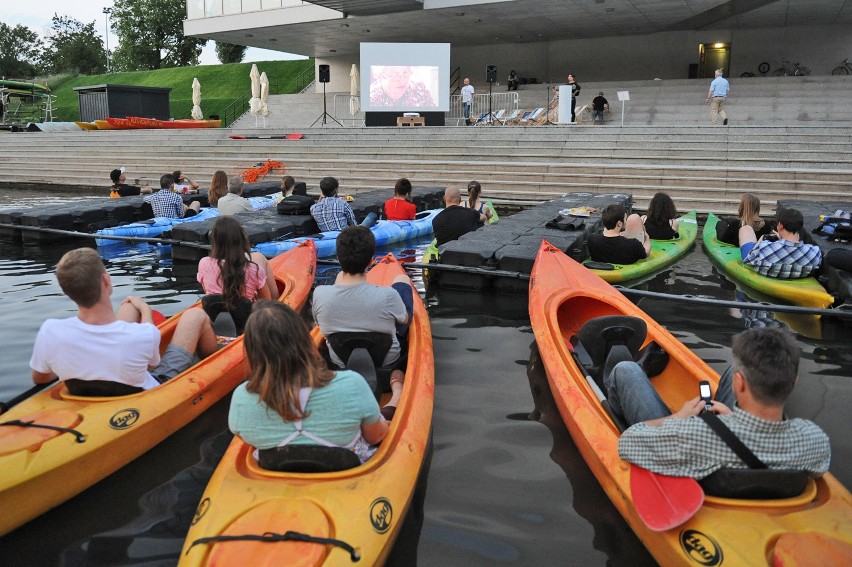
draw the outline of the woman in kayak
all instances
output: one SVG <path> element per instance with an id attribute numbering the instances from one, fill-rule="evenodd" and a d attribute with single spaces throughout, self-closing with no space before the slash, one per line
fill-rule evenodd
<path id="1" fill-rule="evenodd" d="M 467 187 L 468 193 L 468 197 L 467 201 L 462 201 L 461 207 L 473 209 L 486 216 L 487 222 L 490 223 L 494 213 L 486 202 L 480 201 L 481 187 L 480 183 L 474 180 L 469 183 Z"/>
<path id="2" fill-rule="evenodd" d="M 760 217 L 760 202 L 758 197 L 750 193 L 746 193 L 741 196 L 741 200 L 739 206 L 737 219 L 728 221 L 720 220 L 717 224 L 716 228 L 718 240 L 732 245 L 739 246 L 739 229 L 743 226 L 749 225 L 753 228 L 758 238 L 763 235 L 770 234 L 772 230 L 772 226 Z"/>
<path id="3" fill-rule="evenodd" d="M 217 207 L 218 199 L 228 193 L 227 179 L 227 175 L 223 170 L 219 170 L 214 173 L 208 193 L 208 202 L 211 207 Z"/>
<path id="4" fill-rule="evenodd" d="M 237 387 L 233 394 L 229 414 L 229 428 L 251 446 L 261 450 L 290 445 L 322 445 L 351 449 L 364 463 L 375 451 L 375 446 L 387 435 L 388 423 L 381 415 L 377 401 L 363 377 L 350 370 L 329 371 L 318 351 L 302 318 L 288 306 L 277 302 L 263 301 L 256 304 L 246 326 L 244 344 L 250 369 L 248 381 Z"/>
<path id="5" fill-rule="evenodd" d="M 414 220 L 416 212 L 416 206 L 411 201 L 412 186 L 410 182 L 407 178 L 401 178 L 395 183 L 394 193 L 394 197 L 385 202 L 383 209 L 386 220 L 395 221 Z"/>
<path id="6" fill-rule="evenodd" d="M 677 212 L 675 205 L 672 200 L 666 193 L 658 192 L 654 196 L 649 204 L 647 215 L 642 217 L 645 229 L 651 239 L 662 240 L 669 240 L 678 238 L 678 228 L 679 222 L 676 218 Z"/>
<path id="7" fill-rule="evenodd" d="M 259 252 L 251 252 L 248 237 L 241 225 L 234 217 L 226 216 L 217 219 L 212 227 L 210 237 L 212 248 L 209 256 L 201 259 L 198 268 L 197 281 L 201 284 L 205 294 L 210 295 L 203 302 L 206 310 L 213 320 L 222 309 L 229 311 L 234 319 L 238 332 L 243 327 L 251 308 L 250 302 L 260 299 L 277 299 L 279 294 L 274 276 L 266 258 Z"/>

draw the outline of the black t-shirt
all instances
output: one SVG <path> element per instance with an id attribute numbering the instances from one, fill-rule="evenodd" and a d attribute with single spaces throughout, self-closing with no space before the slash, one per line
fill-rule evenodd
<path id="1" fill-rule="evenodd" d="M 653 223 L 650 219 L 646 219 L 644 224 L 646 232 L 647 232 L 650 238 L 657 240 L 668 240 L 678 238 L 678 232 L 672 228 L 670 222 L 667 221 L 662 224 Z"/>
<path id="2" fill-rule="evenodd" d="M 572 87 L 572 98 L 576 99 L 578 96 L 580 92 L 581 88 L 580 84 L 576 82 L 572 83 L 567 83 L 568 85 Z"/>
<path id="3" fill-rule="evenodd" d="M 609 105 L 607 99 L 602 96 L 597 96 L 592 102 L 594 110 L 599 111 L 603 111 L 605 105 Z"/>
<path id="4" fill-rule="evenodd" d="M 112 190 L 116 191 L 121 197 L 132 196 L 137 196 L 141 194 L 140 187 L 136 186 L 132 186 L 127 184 L 117 184 L 112 186 Z"/>
<path id="5" fill-rule="evenodd" d="M 636 239 L 621 236 L 609 237 L 605 236 L 601 233 L 597 233 L 590 236 L 588 240 L 588 247 L 593 261 L 617 264 L 631 264 L 646 257 L 646 253 L 643 244 Z"/>
<path id="6" fill-rule="evenodd" d="M 484 225 L 480 221 L 480 213 L 476 210 L 460 207 L 462 206 L 454 205 L 447 208 L 436 216 L 432 221 L 434 233 L 438 245 L 457 239 L 461 236 L 478 228 Z"/>

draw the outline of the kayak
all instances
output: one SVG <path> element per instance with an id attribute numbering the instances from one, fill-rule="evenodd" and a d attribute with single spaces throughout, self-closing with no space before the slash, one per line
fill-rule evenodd
<path id="1" fill-rule="evenodd" d="M 375 238 L 377 247 L 420 237 L 432 233 L 432 220 L 441 210 L 435 209 L 418 213 L 414 221 L 391 221 L 381 220 L 371 227 Z M 316 245 L 318 258 L 330 257 L 336 255 L 336 239 L 341 231 L 328 231 L 309 236 L 299 237 L 281 241 L 272 241 L 257 244 L 254 249 L 271 258 L 298 245 L 305 240 L 314 240 Z"/>
<path id="2" fill-rule="evenodd" d="M 831 549 L 840 549 L 847 559 L 852 549 L 852 496 L 832 474 L 826 474 L 815 480 L 809 480 L 804 492 L 796 497 L 773 500 L 745 500 L 707 496 L 695 515 L 678 527 L 662 531 L 653 531 L 639 518 L 630 487 L 631 466 L 620 458 L 617 451 L 619 432 L 573 358 L 570 343 L 587 320 L 606 315 L 626 315 L 641 318 L 646 322 L 648 335 L 645 344 L 655 340 L 670 356 L 662 373 L 654 377 L 652 382 L 667 405 L 675 410 L 697 394 L 699 380 L 708 380 L 715 392 L 720 378 L 706 363 L 618 291 L 545 241 L 540 249 L 531 275 L 529 293 L 529 312 L 536 341 L 559 412 L 586 462 L 613 503 L 660 565 L 765 565 L 782 557 L 788 558 L 803 546 L 811 554 L 831 553 Z M 820 545 L 809 536 L 816 532 L 827 542 Z M 784 554 L 776 553 L 775 546 L 784 540 Z M 804 564 L 800 554 L 797 560 L 784 565 Z M 843 564 L 836 559 L 823 564 Z"/>
<path id="3" fill-rule="evenodd" d="M 137 129 L 142 128 L 130 123 L 128 119 L 124 118 L 120 118 L 106 117 L 105 119 L 108 124 L 114 129 L 119 129 L 123 130 L 132 129 Z"/>
<path id="4" fill-rule="evenodd" d="M 739 247 L 721 242 L 716 238 L 716 223 L 720 220 L 711 213 L 708 218 L 703 231 L 703 240 L 705 249 L 710 257 L 716 262 L 722 272 L 729 278 L 771 297 L 778 298 L 799 306 L 819 308 L 828 308 L 834 301 L 834 297 L 828 293 L 822 285 L 813 277 L 794 279 L 781 279 L 768 277 L 760 275 L 747 265 L 743 264 Z"/>
<path id="5" fill-rule="evenodd" d="M 619 283 L 643 277 L 665 268 L 687 253 L 694 245 L 697 235 L 696 210 L 679 217 L 678 238 L 670 240 L 651 240 L 651 251 L 647 258 L 638 261 L 632 264 L 612 264 L 613 270 L 597 269 L 590 270 L 606 281 L 612 283 Z"/>
<path id="6" fill-rule="evenodd" d="M 95 120 L 94 122 L 98 130 L 112 130 L 117 128 L 115 127 L 106 120 Z"/>
<path id="7" fill-rule="evenodd" d="M 180 566 L 211 565 L 352 565 L 350 553 L 338 546 L 295 541 L 272 543 L 248 541 L 197 542 L 201 538 L 235 535 L 295 532 L 315 537 L 334 538 L 352 547 L 360 556 L 362 565 L 383 565 L 406 516 L 430 438 L 434 391 L 434 365 L 429 320 L 423 302 L 414 291 L 414 318 L 409 333 L 409 356 L 403 393 L 386 437 L 373 457 L 364 464 L 342 472 L 310 473 L 275 472 L 261 469 L 253 455 L 253 449 L 236 436 L 233 440 L 212 477 L 198 506 L 181 555 Z M 404 273 L 401 265 L 389 254 L 368 272 L 368 281 L 380 285 L 390 285 L 394 277 Z M 324 339 L 315 328 L 312 334 L 317 344 Z"/>
<path id="8" fill-rule="evenodd" d="M 98 128 L 97 124 L 93 123 L 94 122 L 75 121 L 75 124 L 84 130 L 97 130 Z"/>
<path id="9" fill-rule="evenodd" d="M 129 116 L 128 115 L 127 120 L 129 124 L 136 128 L 157 129 L 173 129 L 196 128 L 217 128 L 221 126 L 221 120 L 201 120 L 189 119 L 167 120 L 153 119 Z"/>
<path id="10" fill-rule="evenodd" d="M 84 441 L 78 441 L 74 435 L 50 430 L 16 426 L 0 426 L 0 531 L 2 535 L 69 499 L 127 464 L 191 421 L 233 389 L 246 377 L 247 366 L 241 337 L 159 387 L 132 395 L 97 398 L 71 395 L 63 383 L 59 383 L 21 402 L 0 417 L 0 423 L 18 420 L 75 429 Z M 297 249 L 270 262 L 281 292 L 279 300 L 298 310 L 305 304 L 314 280 L 316 256 L 313 246 L 307 243 Z M 161 351 L 168 345 L 180 317 L 180 313 L 158 325 L 162 334 Z"/>

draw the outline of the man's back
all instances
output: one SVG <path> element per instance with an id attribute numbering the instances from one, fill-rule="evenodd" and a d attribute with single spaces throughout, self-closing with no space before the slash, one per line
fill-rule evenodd
<path id="1" fill-rule="evenodd" d="M 631 264 L 646 257 L 646 254 L 642 243 L 633 238 L 627 238 L 623 236 L 614 236 L 610 237 L 606 236 L 601 233 L 596 233 L 589 237 L 587 243 L 591 258 L 593 261 L 617 264 Z"/>
<path id="2" fill-rule="evenodd" d="M 168 189 L 162 189 L 145 198 L 144 201 L 151 204 L 155 217 L 176 218 L 183 218 L 183 201 L 179 196 Z"/>
<path id="3" fill-rule="evenodd" d="M 233 193 L 228 193 L 219 199 L 217 206 L 222 216 L 229 216 L 243 212 L 253 212 L 254 209 L 249 201 L 241 196 Z"/>
<path id="4" fill-rule="evenodd" d="M 445 243 L 456 239 L 469 232 L 476 230 L 483 225 L 480 221 L 480 213 L 474 209 L 465 208 L 458 205 L 453 205 L 447 207 L 433 219 L 432 224 L 435 237 L 439 246 Z"/>
<path id="5" fill-rule="evenodd" d="M 755 244 L 743 262 L 751 266 L 761 275 L 782 279 L 796 279 L 808 276 L 821 265 L 821 251 L 818 246 L 799 242 L 792 242 L 783 238 L 776 241 L 763 240 Z"/>
<path id="6" fill-rule="evenodd" d="M 348 203 L 336 196 L 324 197 L 321 201 L 311 206 L 310 210 L 319 227 L 320 231 L 337 231 L 342 230 L 348 226 L 356 224 L 354 213 Z"/>

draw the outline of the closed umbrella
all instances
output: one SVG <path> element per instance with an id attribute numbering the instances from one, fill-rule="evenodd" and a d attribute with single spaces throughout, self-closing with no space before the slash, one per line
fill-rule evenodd
<path id="1" fill-rule="evenodd" d="M 260 99 L 260 93 L 261 89 L 260 84 L 260 75 L 256 64 L 253 64 L 250 72 L 251 84 L 251 98 L 249 102 L 250 104 L 250 113 L 256 117 L 259 116 L 262 108 L 262 103 Z"/>
<path id="2" fill-rule="evenodd" d="M 200 107 L 201 96 L 200 91 L 200 83 L 197 78 L 194 78 L 192 84 L 192 101 L 193 105 L 191 113 L 192 119 L 199 120 L 203 119 L 203 115 L 202 111 Z"/>
<path id="3" fill-rule="evenodd" d="M 353 64 L 350 72 L 350 113 L 353 117 L 360 109 L 358 94 L 359 96 L 359 72 L 356 64 Z"/>
<path id="4" fill-rule="evenodd" d="M 266 126 L 266 118 L 269 114 L 268 104 L 269 86 L 268 78 L 265 72 L 262 72 L 260 78 L 260 84 L 261 88 L 260 93 L 261 106 L 260 113 L 263 117 L 263 121 L 264 129 Z"/>

